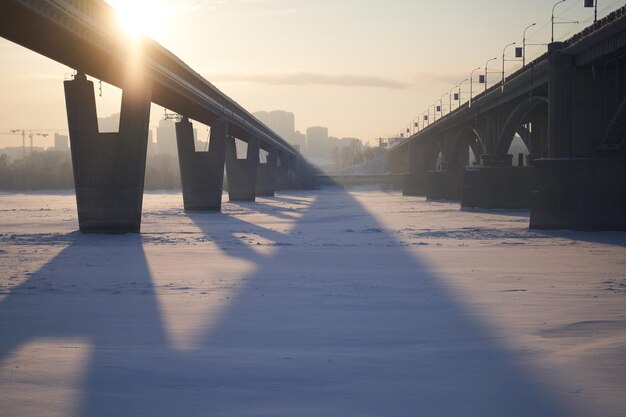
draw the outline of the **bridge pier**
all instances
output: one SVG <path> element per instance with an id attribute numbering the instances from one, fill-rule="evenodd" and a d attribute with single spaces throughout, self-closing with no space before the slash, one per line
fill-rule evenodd
<path id="1" fill-rule="evenodd" d="M 123 89 L 119 129 L 119 133 L 99 133 L 98 126 L 93 82 L 87 80 L 84 74 L 78 73 L 73 80 L 64 81 L 64 85 L 79 225 L 80 231 L 84 233 L 139 233 L 140 229 L 151 99 L 151 86 L 142 80 L 133 80 L 132 84 Z"/>
<path id="2" fill-rule="evenodd" d="M 427 167 L 426 160 L 426 147 L 424 142 L 419 142 L 416 140 L 411 140 L 408 145 L 408 156 L 407 158 L 408 172 L 404 174 L 402 190 L 404 196 L 422 196 L 426 194 L 429 173 Z"/>
<path id="3" fill-rule="evenodd" d="M 453 201 L 461 199 L 462 192 L 463 176 L 464 172 L 463 168 L 459 167 L 455 169 L 434 170 L 428 172 L 426 199 L 431 200 L 451 200 Z"/>
<path id="4" fill-rule="evenodd" d="M 537 229 L 605 230 L 626 230 L 626 158 L 603 158 L 581 159 L 540 159 L 536 161 L 537 176 L 538 180 L 530 218 L 530 228 Z"/>
<path id="5" fill-rule="evenodd" d="M 268 196 L 272 197 L 275 196 L 277 163 L 277 150 L 273 147 L 269 149 L 266 162 L 263 163 L 259 162 L 258 168 L 256 186 L 256 196 Z"/>
<path id="6" fill-rule="evenodd" d="M 481 159 L 481 165 L 477 167 L 466 168 L 463 174 L 463 182 L 461 202 L 461 207 L 467 207 L 491 209 L 511 209 L 530 208 L 532 192 L 534 185 L 534 167 L 512 167 L 512 155 L 499 156 L 490 154 L 482 154 Z"/>
<path id="7" fill-rule="evenodd" d="M 235 138 L 227 135 L 226 142 L 226 149 L 225 153 L 226 161 L 226 169 L 229 197 L 229 201 L 255 201 L 256 195 L 256 190 L 257 176 L 259 161 L 259 140 L 255 138 L 248 141 L 246 158 L 238 160 L 236 147 Z"/>
<path id="8" fill-rule="evenodd" d="M 222 120 L 215 121 L 211 126 L 209 148 L 208 152 L 196 152 L 195 147 L 192 123 L 185 117 L 180 121 L 176 123 L 176 134 L 184 207 L 185 211 L 220 211 L 222 198 L 225 155 L 225 140 L 228 128 L 227 123 Z"/>
<path id="9" fill-rule="evenodd" d="M 601 71 L 592 67 L 575 66 L 575 57 L 562 51 L 564 45 L 556 43 L 549 46 L 548 62 L 549 68 L 549 124 L 548 157 L 535 160 L 537 184 L 533 200 L 530 223 L 530 228 L 543 229 L 607 230 L 626 230 L 626 151 L 624 147 L 624 129 L 626 113 L 620 105 L 626 98 L 626 74 L 619 70 L 621 63 L 617 60 Z M 612 141 L 611 134 L 617 131 L 618 144 L 608 145 Z"/>

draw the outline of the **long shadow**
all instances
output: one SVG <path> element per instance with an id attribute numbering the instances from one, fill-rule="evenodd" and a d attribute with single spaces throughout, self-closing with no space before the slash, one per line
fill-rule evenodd
<path id="1" fill-rule="evenodd" d="M 544 235 L 547 237 L 569 239 L 573 241 L 580 241 L 592 243 L 598 243 L 608 245 L 626 247 L 626 232 L 594 231 L 584 231 L 562 230 L 545 230 L 531 229 L 532 232 Z"/>
<path id="2" fill-rule="evenodd" d="M 440 278 L 430 272 L 428 266 L 401 249 L 385 243 L 393 240 L 375 218 L 349 194 L 339 191 L 321 195 L 296 226 L 296 235 L 303 236 L 299 242 L 283 247 L 272 256 L 254 257 L 258 269 L 230 306 L 217 327 L 207 332 L 203 345 L 218 357 L 211 378 L 217 389 L 210 394 L 210 412 L 216 415 L 309 416 L 569 416 L 577 414 L 546 393 L 541 382 L 517 363 L 515 355 L 507 350 L 447 289 Z M 311 231 L 328 235 L 324 240 L 312 242 L 305 237 Z M 333 205 L 339 210 L 349 205 L 352 215 L 349 219 L 333 210 Z M 212 230 L 202 228 L 214 239 Z"/>
<path id="3" fill-rule="evenodd" d="M 86 416 L 103 415 L 130 415 L 128 409 L 134 405 L 131 388 L 137 383 L 133 378 L 119 378 L 118 369 L 132 362 L 146 350 L 164 350 L 166 345 L 160 313 L 155 297 L 155 289 L 146 261 L 140 236 L 88 236 L 74 234 L 69 245 L 47 264 L 10 292 L 0 304 L 0 362 L 29 342 L 52 338 L 62 345 L 64 339 L 85 341 L 89 347 L 89 359 L 80 389 L 83 393 L 78 406 L 78 414 Z M 115 414 L 104 413 L 110 402 L 125 398 L 124 407 Z M 55 376 L 41 375 L 41 379 L 54 386 Z M 58 414 L 53 409 L 40 409 L 38 415 Z M 53 361 L 57 358 L 52 355 L 49 360 Z M 64 372 L 61 368 L 53 372 Z M 10 413 L 17 411 L 6 409 Z"/>
<path id="4" fill-rule="evenodd" d="M 239 238 L 239 233 L 253 233 L 277 243 L 286 235 L 245 222 L 235 216 L 189 215 L 196 225 L 224 249 L 256 265 L 256 271 L 229 301 L 216 327 L 206 329 L 194 350 L 175 350 L 167 338 L 152 273 L 147 265 L 141 238 L 80 236 L 50 262 L 13 291 L 0 304 L 0 360 L 30 340 L 41 338 L 84 337 L 91 341 L 91 355 L 83 388 L 79 416 L 316 416 L 412 416 L 573 416 L 577 413 L 558 404 L 536 377 L 516 364 L 516 356 L 503 347 L 481 322 L 458 301 L 426 264 L 408 252 L 390 244 L 394 239 L 378 221 L 347 192 L 322 192 L 291 232 L 286 245 L 275 245 L 273 253 L 260 255 Z M 30 288 L 47 279 L 55 291 L 35 293 Z M 212 280 L 220 278 L 209 269 L 203 275 Z M 348 206 L 352 216 L 344 215 Z"/>

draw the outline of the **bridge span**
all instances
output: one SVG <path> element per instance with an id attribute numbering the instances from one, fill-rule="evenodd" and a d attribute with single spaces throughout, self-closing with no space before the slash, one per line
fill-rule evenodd
<path id="1" fill-rule="evenodd" d="M 536 228 L 607 229 L 626 229 L 626 94 L 626 6 L 564 42 L 554 42 L 548 46 L 548 52 L 491 88 L 390 149 L 389 158 L 392 175 L 403 175 L 402 189 L 405 195 L 425 195 L 432 199 L 460 200 L 463 207 L 496 208 L 533 208 L 529 226 Z M 520 167 L 512 167 L 512 156 L 507 153 L 516 134 L 521 137 L 530 153 Z M 477 163 L 471 164 L 469 160 L 469 154 L 476 155 Z"/>
<path id="2" fill-rule="evenodd" d="M 313 170 L 296 149 L 169 51 L 151 39 L 130 40 L 117 25 L 115 10 L 102 0 L 8 0 L 0 2 L 0 36 L 75 69 L 77 73 L 74 79 L 64 82 L 80 231 L 85 232 L 139 232 L 140 228 L 150 108 L 152 102 L 181 114 L 176 130 L 185 211 L 219 211 L 221 207 L 223 176 L 226 167 L 230 200 L 253 201 L 257 195 L 273 195 L 277 188 L 309 187 Z M 85 75 L 92 76 L 123 89 L 119 133 L 100 133 L 98 129 L 93 84 Z M 189 118 L 211 126 L 209 152 L 196 152 L 194 148 L 193 131 Z M 235 139 L 247 142 L 247 157 L 238 160 Z M 268 152 L 267 162 L 260 164 L 259 157 L 260 148 Z"/>

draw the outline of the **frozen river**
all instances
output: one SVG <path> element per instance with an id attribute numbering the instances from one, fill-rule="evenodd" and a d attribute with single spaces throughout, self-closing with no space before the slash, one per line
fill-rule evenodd
<path id="1" fill-rule="evenodd" d="M 224 203 L 223 213 L 184 213 L 181 194 L 145 194 L 142 235 L 81 235 L 77 230 L 74 194 L 0 194 L 0 416 L 174 416 L 291 417 L 568 416 L 609 417 L 626 416 L 626 233 L 590 233 L 563 231 L 528 231 L 528 211 L 460 211 L 456 203 L 438 203 L 381 191 L 326 189 L 314 192 L 287 192 L 252 203 Z"/>

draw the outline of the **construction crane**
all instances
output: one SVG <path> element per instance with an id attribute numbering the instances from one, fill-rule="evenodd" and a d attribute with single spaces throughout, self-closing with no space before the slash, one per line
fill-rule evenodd
<path id="1" fill-rule="evenodd" d="M 28 135 L 30 139 L 30 154 L 34 153 L 33 152 L 33 136 L 39 136 L 46 137 L 49 135 L 46 133 L 34 133 L 33 131 L 29 131 L 29 133 Z"/>
<path id="2" fill-rule="evenodd" d="M 14 134 L 20 133 L 21 132 L 22 137 L 22 141 L 23 157 L 25 157 L 25 139 L 26 131 L 23 129 L 11 129 L 10 132 Z"/>
<path id="3" fill-rule="evenodd" d="M 17 134 L 20 133 L 22 137 L 22 143 L 23 157 L 27 156 L 26 155 L 26 144 L 25 140 L 27 134 L 30 140 L 30 152 L 32 155 L 33 149 L 33 140 L 34 136 L 38 136 L 47 137 L 49 133 L 37 133 L 32 130 L 18 129 L 12 129 L 9 131 L 13 134 Z"/>

